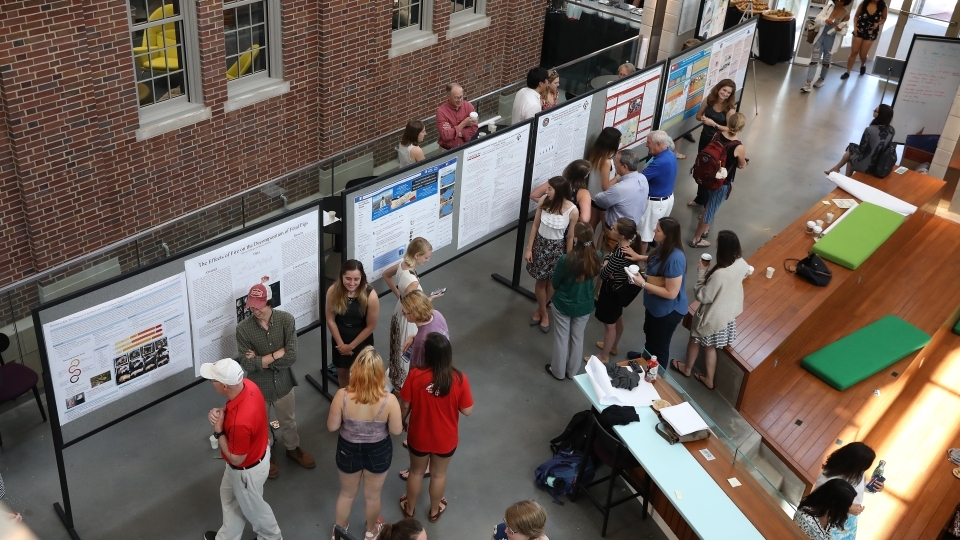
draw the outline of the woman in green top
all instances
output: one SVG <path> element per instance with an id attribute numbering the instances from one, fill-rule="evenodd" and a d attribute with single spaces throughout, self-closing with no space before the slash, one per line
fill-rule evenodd
<path id="1" fill-rule="evenodd" d="M 601 262 L 600 254 L 593 244 L 593 231 L 589 224 L 580 222 L 575 225 L 573 248 L 558 260 L 552 279 L 554 294 L 552 298 L 552 307 L 555 330 L 554 346 L 551 364 L 545 364 L 546 371 L 561 381 L 565 376 L 571 378 L 580 370 L 583 353 L 583 338 L 585 327 L 594 308 L 593 292 L 594 288 L 594 278 L 599 274 Z"/>

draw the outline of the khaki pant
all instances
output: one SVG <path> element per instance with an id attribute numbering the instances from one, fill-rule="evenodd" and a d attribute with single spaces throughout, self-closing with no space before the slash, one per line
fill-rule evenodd
<path id="1" fill-rule="evenodd" d="M 289 393 L 272 403 L 267 403 L 268 411 L 268 422 L 269 420 L 269 408 L 272 404 L 278 421 L 280 426 L 280 434 L 284 445 L 287 450 L 295 450 L 300 444 L 295 416 L 295 389 L 291 389 Z"/>
<path id="2" fill-rule="evenodd" d="M 237 470 L 226 464 L 220 490 L 223 518 L 223 524 L 217 533 L 216 540 L 240 540 L 246 522 L 249 521 L 259 540 L 282 540 L 282 535 L 271 507 L 263 498 L 263 486 L 268 476 L 269 468 L 270 448 L 268 446 L 263 460 L 254 467 L 246 470 Z"/>

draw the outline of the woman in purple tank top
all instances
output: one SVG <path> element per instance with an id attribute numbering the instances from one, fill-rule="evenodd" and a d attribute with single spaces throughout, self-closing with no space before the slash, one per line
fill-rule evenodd
<path id="1" fill-rule="evenodd" d="M 380 496 L 385 479 L 392 460 L 392 444 L 390 434 L 399 435 L 403 429 L 400 407 L 397 398 L 385 390 L 386 378 L 383 360 L 372 346 L 368 346 L 358 353 L 350 371 L 349 385 L 337 392 L 332 401 L 327 421 L 328 430 L 332 432 L 339 430 L 336 458 L 336 464 L 339 471 L 341 489 L 336 505 L 336 523 L 347 529 L 349 525 L 347 521 L 353 502 L 359 491 L 361 478 L 364 478 L 364 495 L 366 502 L 366 517 L 365 538 L 370 539 L 376 537 L 383 525 L 383 519 L 380 515 Z"/>

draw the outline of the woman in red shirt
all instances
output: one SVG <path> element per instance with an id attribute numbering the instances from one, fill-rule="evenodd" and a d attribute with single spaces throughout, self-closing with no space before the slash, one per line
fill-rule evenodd
<path id="1" fill-rule="evenodd" d="M 433 331 L 426 338 L 424 346 L 424 366 L 412 367 L 399 394 L 401 406 L 401 416 L 408 433 L 408 447 L 411 463 L 406 492 L 400 499 L 400 507 L 406 517 L 413 517 L 417 499 L 422 488 L 424 474 L 429 463 L 431 469 L 429 522 L 436 522 L 448 506 L 444 495 L 447 469 L 458 444 L 458 424 L 460 413 L 468 417 L 472 412 L 474 403 L 466 375 L 452 367 L 453 356 L 450 341 L 442 334 Z"/>

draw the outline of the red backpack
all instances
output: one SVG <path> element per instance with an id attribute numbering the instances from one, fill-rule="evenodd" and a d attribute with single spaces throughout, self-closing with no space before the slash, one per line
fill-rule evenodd
<path id="1" fill-rule="evenodd" d="M 719 189 L 726 182 L 726 178 L 717 178 L 717 174 L 724 166 L 729 149 L 741 144 L 739 140 L 722 143 L 717 140 L 719 133 L 698 153 L 690 173 L 698 184 L 711 191 Z"/>

